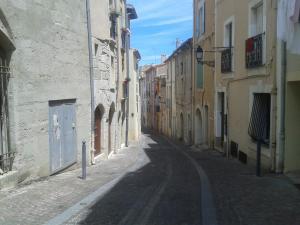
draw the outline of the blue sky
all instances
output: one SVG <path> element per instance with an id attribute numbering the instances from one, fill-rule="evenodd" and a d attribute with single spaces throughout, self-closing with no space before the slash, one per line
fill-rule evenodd
<path id="1" fill-rule="evenodd" d="M 160 58 L 161 54 L 165 54 L 170 55 L 175 50 L 176 38 L 178 38 L 183 41 L 191 37 L 192 35 L 192 0 L 129 0 L 127 1 L 135 6 L 138 16 L 137 20 L 132 21 L 131 28 L 132 33 L 131 40 L 131 47 L 139 50 L 142 56 L 141 65 L 155 63 L 160 63 Z"/>

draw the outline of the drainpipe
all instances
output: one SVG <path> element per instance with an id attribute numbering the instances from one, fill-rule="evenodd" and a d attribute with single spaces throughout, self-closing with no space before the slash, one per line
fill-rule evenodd
<path id="1" fill-rule="evenodd" d="M 286 78 L 287 60 L 286 47 L 286 43 L 282 41 L 280 45 L 281 47 L 280 55 L 281 60 L 280 83 L 280 89 L 281 87 L 280 94 L 280 113 L 279 134 L 279 147 L 278 158 L 276 168 L 276 172 L 283 173 L 284 167 L 284 160 L 285 140 L 285 108 L 286 88 Z"/>
<path id="2" fill-rule="evenodd" d="M 91 25 L 90 6 L 90 0 L 86 0 L 86 10 L 87 20 L 88 40 L 89 60 L 89 64 L 90 82 L 91 102 L 91 163 L 94 164 L 95 164 L 94 157 L 94 147 L 93 149 L 94 142 L 93 144 L 94 136 L 94 110 L 95 106 L 94 95 L 94 74 L 93 59 L 92 42 Z"/>
<path id="3" fill-rule="evenodd" d="M 118 105 L 119 90 L 119 86 L 120 68 L 119 69 L 120 61 L 119 55 L 120 49 L 119 42 L 119 38 L 120 32 L 119 34 L 120 29 L 118 29 L 118 18 L 116 21 L 116 26 L 118 30 L 116 38 L 117 38 L 116 42 L 117 48 L 117 71 L 116 88 L 116 101 L 115 99 L 116 105 L 116 112 L 118 112 L 118 108 L 119 104 Z M 116 124 L 115 127 L 115 144 L 114 151 L 116 154 L 117 146 L 117 133 Z M 116 1 L 114 3 L 115 9 L 116 11 L 118 6 L 116 2 Z"/>
<path id="4" fill-rule="evenodd" d="M 128 147 L 128 139 L 129 121 L 129 79 L 130 75 L 129 66 L 129 55 L 130 39 L 130 35 L 127 31 L 126 36 L 126 68 L 127 66 L 126 75 L 126 82 L 127 80 L 126 87 L 127 87 L 126 90 L 126 129 L 125 142 L 125 146 Z M 127 1 L 125 0 L 125 8 L 126 6 L 125 12 L 126 10 L 125 16 L 126 24 L 126 28 L 129 29 L 129 20 L 127 10 Z"/>

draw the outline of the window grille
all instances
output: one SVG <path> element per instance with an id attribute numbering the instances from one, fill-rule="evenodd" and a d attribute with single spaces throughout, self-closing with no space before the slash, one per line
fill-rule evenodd
<path id="1" fill-rule="evenodd" d="M 248 133 L 253 140 L 257 141 L 261 141 L 266 144 L 270 143 L 269 142 L 270 134 L 270 113 L 271 99 L 270 94 L 264 93 L 256 93 L 255 95 L 254 93 L 254 98 L 252 110 L 249 127 L 248 129 Z"/>
<path id="2" fill-rule="evenodd" d="M 12 167 L 15 154 L 11 152 L 10 153 L 9 144 L 9 125 L 8 102 L 8 95 L 7 90 L 10 72 L 10 70 L 7 64 L 3 53 L 0 50 L 0 175 L 7 172 L 12 170 Z"/>

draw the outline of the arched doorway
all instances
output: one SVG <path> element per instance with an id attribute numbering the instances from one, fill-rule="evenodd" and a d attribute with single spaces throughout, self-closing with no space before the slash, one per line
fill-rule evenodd
<path id="1" fill-rule="evenodd" d="M 188 116 L 188 144 L 191 144 L 192 142 L 192 126 L 191 117 L 189 113 Z"/>
<path id="2" fill-rule="evenodd" d="M 113 102 L 110 107 L 109 114 L 108 129 L 108 156 L 111 153 L 112 149 L 112 123 L 115 110 L 115 106 Z"/>
<path id="3" fill-rule="evenodd" d="M 182 142 L 184 139 L 184 120 L 182 112 L 180 115 L 180 136 L 179 138 Z"/>
<path id="4" fill-rule="evenodd" d="M 102 120 L 104 113 L 104 107 L 101 105 L 100 105 L 96 108 L 95 113 L 95 121 L 94 138 L 94 142 L 95 156 L 99 155 L 101 153 L 102 133 Z"/>
<path id="5" fill-rule="evenodd" d="M 197 145 L 202 144 L 203 133 L 202 132 L 202 120 L 201 113 L 199 109 L 196 110 L 195 123 L 195 144 Z"/>
<path id="6" fill-rule="evenodd" d="M 208 111 L 208 107 L 207 104 L 204 108 L 204 140 L 205 144 L 209 145 L 208 144 L 209 142 L 208 138 L 209 140 L 208 135 L 209 137 L 208 133 L 209 121 Z"/>

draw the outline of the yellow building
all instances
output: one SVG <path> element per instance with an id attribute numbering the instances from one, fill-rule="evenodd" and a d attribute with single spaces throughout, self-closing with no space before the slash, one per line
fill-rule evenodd
<path id="1" fill-rule="evenodd" d="M 196 54 L 193 54 L 193 78 L 192 82 L 193 94 L 193 136 L 194 144 L 197 146 L 201 146 L 214 147 L 214 61 L 214 54 L 213 50 L 215 37 L 214 18 L 215 0 L 194 0 L 194 13 L 193 52 L 196 53 L 197 49 L 200 48 L 204 51 L 204 57 L 202 61 L 198 63 L 196 58 Z"/>
<path id="2" fill-rule="evenodd" d="M 241 161 L 246 162 L 256 157 L 257 142 L 254 135 L 255 131 L 259 131 L 259 137 L 263 143 L 262 148 L 262 162 L 265 167 L 274 169 L 275 165 L 276 127 L 276 100 L 277 96 L 276 91 L 276 20 L 277 10 L 273 0 L 247 0 L 243 1 L 233 0 L 217 0 L 215 8 L 215 45 L 217 52 L 215 55 L 215 135 L 216 145 L 222 148 L 226 153 L 238 157 Z"/>

